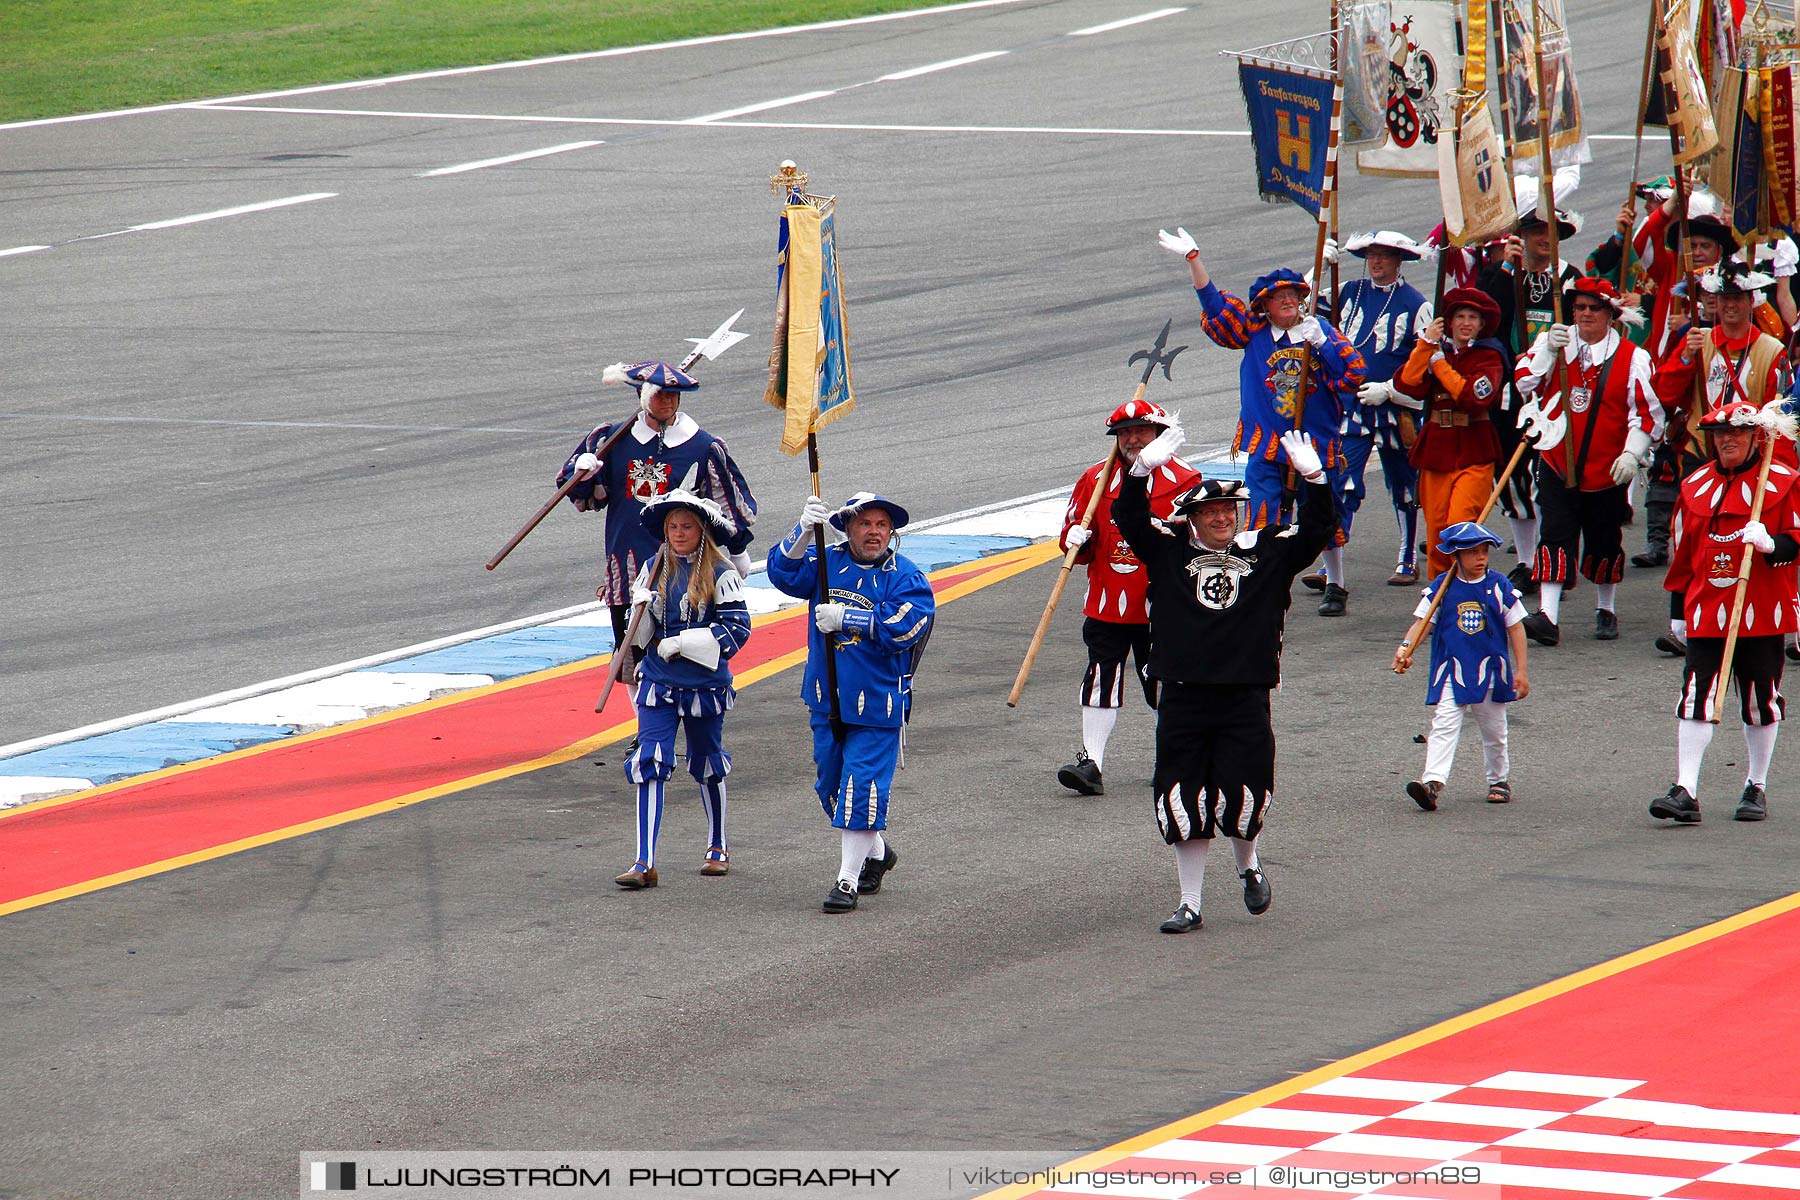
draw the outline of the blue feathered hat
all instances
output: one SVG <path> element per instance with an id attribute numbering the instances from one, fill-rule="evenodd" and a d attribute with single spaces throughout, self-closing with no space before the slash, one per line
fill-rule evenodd
<path id="1" fill-rule="evenodd" d="M 1459 551 L 1476 548 L 1483 545 L 1501 546 L 1502 539 L 1482 525 L 1472 521 L 1464 521 L 1450 525 L 1441 531 L 1437 551 L 1444 554 L 1453 554 Z"/>
<path id="2" fill-rule="evenodd" d="M 718 502 L 678 488 L 646 501 L 640 513 L 640 521 L 646 531 L 660 541 L 664 538 L 665 521 L 670 512 L 681 509 L 694 513 L 716 542 L 734 532 L 731 523 Z"/>
<path id="3" fill-rule="evenodd" d="M 1302 275 L 1289 268 L 1281 267 L 1259 277 L 1251 285 L 1249 297 L 1249 306 L 1254 310 L 1261 308 L 1264 300 L 1277 288 L 1288 286 L 1296 288 L 1301 299 L 1305 299 L 1312 289 Z"/>
<path id="4" fill-rule="evenodd" d="M 834 528 L 846 532 L 849 519 L 866 507 L 876 507 L 884 510 L 889 514 L 893 529 L 898 530 L 908 523 L 909 515 L 906 509 L 897 503 L 877 494 L 868 492 L 858 492 L 852 496 L 828 519 Z"/>
<path id="5" fill-rule="evenodd" d="M 638 385 L 648 384 L 657 389 L 683 392 L 697 389 L 700 385 L 699 380 L 680 369 L 660 361 L 646 361 L 633 364 L 613 364 L 603 370 L 603 382 L 612 383 L 629 382 Z"/>

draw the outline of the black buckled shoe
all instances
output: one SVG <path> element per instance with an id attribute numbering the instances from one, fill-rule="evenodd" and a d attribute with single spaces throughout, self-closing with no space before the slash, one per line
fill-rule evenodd
<path id="1" fill-rule="evenodd" d="M 1793 662 L 1800 662 L 1800 644 L 1790 642 L 1784 646 L 1784 654 L 1787 660 Z"/>
<path id="2" fill-rule="evenodd" d="M 1633 555 L 1630 560 L 1633 566 L 1643 568 L 1653 568 L 1667 566 L 1669 559 L 1668 549 L 1664 548 L 1648 549 L 1641 553 Z"/>
<path id="3" fill-rule="evenodd" d="M 1767 804 L 1766 795 L 1762 787 L 1753 783 L 1747 783 L 1734 813 L 1734 821 L 1763 821 L 1767 815 Z"/>
<path id="4" fill-rule="evenodd" d="M 1169 934 L 1181 934 L 1201 928 L 1203 923 L 1199 910 L 1183 902 L 1172 915 L 1161 923 L 1159 927 L 1161 932 Z"/>
<path id="5" fill-rule="evenodd" d="M 1665 655 L 1685 658 L 1687 650 L 1685 642 L 1679 640 L 1671 634 L 1664 634 L 1657 637 L 1654 641 L 1655 647 Z"/>
<path id="6" fill-rule="evenodd" d="M 1080 751 L 1074 763 L 1059 768 L 1057 779 L 1062 786 L 1083 795 L 1095 796 L 1104 795 L 1103 772 L 1084 751 Z"/>
<path id="7" fill-rule="evenodd" d="M 1702 816 L 1697 800 L 1684 788 L 1677 785 L 1671 787 L 1666 795 L 1651 800 L 1648 812 L 1655 818 L 1672 820 L 1681 824 L 1696 824 L 1701 822 Z"/>
<path id="8" fill-rule="evenodd" d="M 1539 590 L 1539 585 L 1532 577 L 1532 568 L 1529 563 L 1519 562 L 1507 574 L 1508 579 L 1519 593 L 1527 596 L 1536 595 Z"/>
<path id="9" fill-rule="evenodd" d="M 1597 609 L 1595 615 L 1595 626 L 1594 639 L 1599 640 L 1617 640 L 1619 636 L 1619 628 L 1615 613 L 1610 610 L 1602 609 Z"/>
<path id="10" fill-rule="evenodd" d="M 1557 646 L 1560 640 L 1560 630 L 1558 625 L 1547 618 L 1540 612 L 1528 614 L 1521 625 L 1528 637 L 1541 645 L 1551 647 Z"/>
<path id="11" fill-rule="evenodd" d="M 1269 910 L 1272 900 L 1272 888 L 1261 868 L 1251 868 L 1239 873 L 1244 883 L 1244 900 L 1248 912 L 1253 915 L 1261 915 Z"/>
<path id="12" fill-rule="evenodd" d="M 1419 781 L 1411 781 L 1406 784 L 1406 792 L 1424 811 L 1436 811 L 1438 807 L 1438 800 L 1443 784 L 1438 781 L 1423 782 Z"/>
<path id="13" fill-rule="evenodd" d="M 865 859 L 860 871 L 857 889 L 858 894 L 875 894 L 880 892 L 884 875 L 898 863 L 898 855 L 890 843 L 886 848 L 884 856 L 878 859 L 872 857 Z"/>
<path id="14" fill-rule="evenodd" d="M 1317 610 L 1320 616 L 1341 616 L 1346 612 L 1347 589 L 1334 584 L 1327 584 L 1324 589 L 1324 597 Z"/>
<path id="15" fill-rule="evenodd" d="M 847 882 L 838 879 L 832 886 L 822 904 L 822 912 L 834 914 L 851 911 L 856 908 L 858 898 L 856 889 Z"/>

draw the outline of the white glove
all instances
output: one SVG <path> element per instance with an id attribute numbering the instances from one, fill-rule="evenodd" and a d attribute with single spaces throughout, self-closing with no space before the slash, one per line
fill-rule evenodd
<path id="1" fill-rule="evenodd" d="M 809 496 L 804 504 L 799 523 L 803 529 L 809 532 L 814 528 L 825 525 L 834 511 L 817 496 Z"/>
<path id="2" fill-rule="evenodd" d="M 1687 622 L 1683 619 L 1671 619 L 1670 623 L 1671 633 L 1676 640 L 1685 643 L 1688 639 Z"/>
<path id="3" fill-rule="evenodd" d="M 720 644 L 709 628 L 694 627 L 683 630 L 677 637 L 679 652 L 682 656 L 708 669 L 717 667 L 721 654 Z"/>
<path id="4" fill-rule="evenodd" d="M 1357 400 L 1366 407 L 1376 407 L 1390 403 L 1395 397 L 1395 391 L 1389 382 L 1367 382 L 1358 389 Z"/>
<path id="5" fill-rule="evenodd" d="M 1573 326 L 1565 324 L 1553 324 L 1546 332 L 1545 336 L 1548 343 L 1551 348 L 1559 351 L 1567 347 L 1572 339 Z"/>
<path id="6" fill-rule="evenodd" d="M 1146 477 L 1173 459 L 1185 440 L 1185 433 L 1177 419 L 1152 441 L 1140 450 L 1130 469 L 1131 474 L 1138 477 Z"/>
<path id="7" fill-rule="evenodd" d="M 833 602 L 818 604 L 815 610 L 815 625 L 821 633 L 833 633 L 842 630 L 845 611 L 845 605 Z"/>
<path id="8" fill-rule="evenodd" d="M 1340 249 L 1337 240 L 1333 237 L 1327 237 L 1324 244 L 1323 253 L 1324 262 L 1328 264 L 1334 264 L 1338 262 Z"/>
<path id="9" fill-rule="evenodd" d="M 1091 537 L 1091 530 L 1080 525 L 1074 525 L 1069 528 L 1065 536 L 1066 545 L 1070 548 L 1076 548 L 1085 544 Z"/>
<path id="10" fill-rule="evenodd" d="M 1611 477 L 1615 485 L 1625 484 L 1635 476 L 1639 466 L 1639 459 L 1628 450 L 1620 453 L 1611 465 L 1610 470 Z"/>
<path id="11" fill-rule="evenodd" d="M 1198 247 L 1194 238 L 1183 228 L 1178 227 L 1174 234 L 1159 229 L 1159 243 L 1163 249 L 1191 258 L 1198 255 Z"/>
<path id="12" fill-rule="evenodd" d="M 1311 345 L 1316 348 L 1324 347 L 1326 340 L 1326 335 L 1323 327 L 1316 316 L 1309 315 L 1296 324 L 1289 332 L 1291 336 L 1296 335 L 1303 338 Z"/>
<path id="13" fill-rule="evenodd" d="M 747 580 L 753 572 L 754 564 L 747 552 L 740 551 L 730 555 L 729 560 L 732 566 L 738 573 L 741 578 Z"/>
<path id="14" fill-rule="evenodd" d="M 671 659 L 679 654 L 681 646 L 681 638 L 677 636 L 668 636 L 661 639 L 656 646 L 656 652 L 659 657 L 665 660 Z"/>
<path id="15" fill-rule="evenodd" d="M 1742 527 L 1741 537 L 1744 542 L 1762 553 L 1771 553 L 1775 548 L 1775 542 L 1761 521 L 1749 521 Z"/>
<path id="16" fill-rule="evenodd" d="M 633 584 L 630 589 L 629 598 L 629 604 L 634 607 L 641 605 L 649 605 L 653 603 L 656 593 L 648 587 L 641 584 Z"/>
<path id="17" fill-rule="evenodd" d="M 1535 341 L 1530 354 L 1527 377 L 1519 381 L 1517 385 L 1522 392 L 1536 391 L 1538 385 L 1538 381 L 1549 376 L 1554 368 L 1557 352 L 1550 344 L 1547 335 L 1542 335 Z"/>
<path id="18" fill-rule="evenodd" d="M 1325 481 L 1322 461 L 1310 437 L 1302 432 L 1291 430 L 1280 435 L 1280 443 L 1287 456 L 1288 462 L 1297 473 L 1309 482 L 1317 484 Z"/>
<path id="19" fill-rule="evenodd" d="M 593 453 L 584 452 L 575 459 L 574 467 L 577 472 L 596 472 L 600 469 L 601 461 Z"/>

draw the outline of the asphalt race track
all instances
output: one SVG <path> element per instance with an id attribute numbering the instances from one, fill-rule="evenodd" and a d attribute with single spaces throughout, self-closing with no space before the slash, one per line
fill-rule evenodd
<path id="1" fill-rule="evenodd" d="M 1650 648 L 1667 608 L 1653 571 L 1627 576 L 1616 644 L 1586 638 L 1587 584 L 1564 598 L 1564 645 L 1531 653 L 1533 695 L 1513 713 L 1514 805 L 1482 805 L 1472 730 L 1439 814 L 1421 814 L 1399 790 L 1422 760 L 1423 681 L 1385 670 L 1413 597 L 1384 586 L 1394 533 L 1376 495 L 1352 544 L 1350 616 L 1325 622 L 1297 597 L 1276 709 L 1282 792 L 1263 847 L 1276 904 L 1262 919 L 1245 915 L 1221 851 L 1198 935 L 1156 934 L 1177 893 L 1149 811 L 1150 715 L 1128 709 L 1109 750 L 1106 798 L 1070 798 L 1053 781 L 1077 745 L 1078 591 L 1072 589 L 1019 709 L 1002 703 L 1052 578 L 1038 568 L 946 606 L 928 658 L 892 824 L 903 865 L 855 915 L 821 916 L 837 843 L 815 805 L 794 673 L 746 687 L 731 718 L 733 866 L 723 881 L 695 875 L 705 827 L 682 775 L 671 785 L 662 888 L 628 896 L 609 882 L 629 861 L 632 800 L 615 751 L 0 919 L 0 1197 L 235 1197 L 295 1194 L 308 1149 L 870 1148 L 1031 1151 L 1054 1163 L 1792 891 L 1798 850 L 1783 748 L 1762 827 L 1723 820 L 1741 782 L 1742 741 L 1728 716 L 1702 775 L 1706 825 L 1657 829 L 1643 803 L 1668 785 L 1677 666 Z M 6 375 L 0 403 L 0 743 L 14 742 L 585 600 L 595 581 L 599 520 L 559 511 L 495 573 L 481 565 L 535 507 L 580 434 L 631 407 L 598 373 L 613 360 L 674 356 L 740 306 L 749 340 L 709 365 L 690 411 L 729 443 L 763 502 L 765 551 L 808 487 L 804 466 L 777 453 L 778 417 L 759 400 L 772 312 L 773 167 L 792 157 L 837 196 L 859 409 L 823 434 L 827 491 L 874 488 L 929 517 L 1064 485 L 1106 449 L 1099 422 L 1135 382 L 1123 361 L 1172 316 L 1188 350 L 1152 397 L 1180 410 L 1196 447 L 1230 440 L 1237 358 L 1205 343 L 1183 263 L 1156 247 L 1157 226 L 1187 225 L 1228 287 L 1310 252 L 1309 220 L 1256 200 L 1229 49 L 1313 30 L 1324 4 L 1202 5 L 1091 36 L 1069 34 L 1154 10 L 1147 4 L 1025 0 L 878 23 L 0 131 L 0 252 L 0 296 Z M 1623 197 L 1643 29 L 1637 2 L 1582 0 L 1571 22 L 1595 157 L 1576 200 L 1595 243 Z M 1435 218 L 1434 184 L 1346 176 L 1344 227 L 1424 230 Z M 1627 1030 L 1631 1037 L 1762 1036 L 1773 1011 L 1734 1029 Z M 601 144 L 450 174 L 424 173 L 584 141 Z M 302 196 L 316 198 L 183 225 L 162 222 Z M 816 90 L 827 96 L 721 117 Z"/>

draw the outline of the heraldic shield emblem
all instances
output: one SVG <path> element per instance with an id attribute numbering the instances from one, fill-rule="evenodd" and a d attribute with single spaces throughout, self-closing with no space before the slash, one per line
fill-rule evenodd
<path id="1" fill-rule="evenodd" d="M 1486 613 L 1483 605 L 1476 601 L 1466 601 L 1459 604 L 1457 614 L 1458 628 L 1467 635 L 1474 635 L 1482 632 L 1486 625 Z"/>
<path id="2" fill-rule="evenodd" d="M 1230 554 L 1203 554 L 1189 561 L 1186 570 L 1195 580 L 1196 599 L 1202 606 L 1216 611 L 1230 608 L 1240 595 L 1240 579 L 1253 569 L 1251 564 Z"/>

